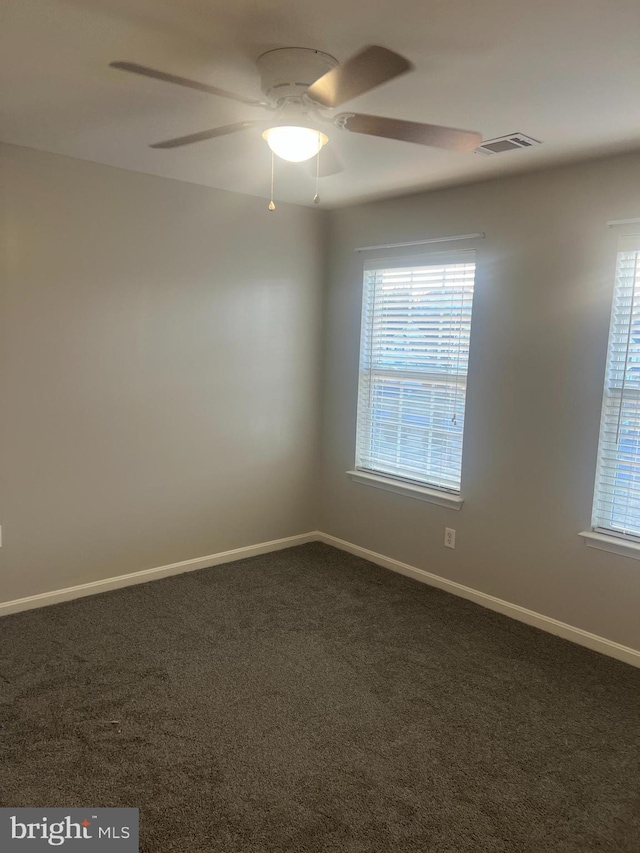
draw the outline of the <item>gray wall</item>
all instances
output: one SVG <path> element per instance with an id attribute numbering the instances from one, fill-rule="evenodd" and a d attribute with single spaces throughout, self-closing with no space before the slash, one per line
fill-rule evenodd
<path id="1" fill-rule="evenodd" d="M 348 541 L 625 644 L 640 649 L 640 561 L 587 549 L 577 533 L 589 527 L 617 236 L 605 226 L 606 220 L 640 216 L 640 155 L 627 156 L 335 211 L 330 216 L 330 266 L 326 307 L 324 387 L 323 499 L 319 529 Z M 353 466 L 363 257 L 353 252 L 357 246 L 486 231 L 479 245 L 470 360 L 463 473 L 464 507 L 458 512 L 351 482 L 343 473 Z M 456 551 L 443 548 L 444 526 L 457 529 Z"/>
<path id="2" fill-rule="evenodd" d="M 282 204 L 272 215 L 262 200 L 9 146 L 1 146 L 0 261 L 0 519 L 4 539 L 0 554 L 0 602 L 7 600 L 308 531 L 316 525 L 313 483 L 317 476 L 323 213 Z"/>
<path id="3" fill-rule="evenodd" d="M 587 549 L 577 533 L 589 525 L 616 240 L 605 221 L 640 215 L 640 156 L 633 155 L 331 212 L 283 206 L 272 216 L 260 200 L 9 146 L 1 146 L 0 429 L 0 601 L 317 529 L 631 646 L 640 648 L 640 562 Z M 352 250 L 361 245 L 485 230 L 479 249 L 471 350 L 463 479 L 464 507 L 460 513 L 353 483 L 343 473 L 353 466 L 361 289 L 361 257 Z M 443 549 L 444 526 L 457 529 L 457 550 Z M 330 246 L 327 287 L 322 298 L 326 235 Z M 325 419 L 322 445 L 319 433 L 322 392 Z M 321 359 L 323 308 L 325 353 Z"/>

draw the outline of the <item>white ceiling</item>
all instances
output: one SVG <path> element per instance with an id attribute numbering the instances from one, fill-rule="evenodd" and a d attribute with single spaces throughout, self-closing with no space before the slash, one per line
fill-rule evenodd
<path id="1" fill-rule="evenodd" d="M 255 58 L 268 49 L 286 46 L 312 47 L 332 54 L 342 61 L 367 44 L 380 44 L 403 54 L 415 64 L 416 70 L 340 108 L 476 130 L 486 139 L 518 131 L 544 141 L 542 147 L 492 156 L 452 153 L 334 130 L 330 139 L 346 168 L 341 174 L 321 180 L 320 194 L 325 207 L 475 180 L 560 162 L 640 147 L 640 2 L 633 0 L 336 0 L 0 0 L 0 140 L 7 142 L 199 184 L 268 197 L 271 157 L 257 130 L 173 150 L 151 150 L 148 143 L 262 115 L 256 108 L 107 68 L 111 60 L 129 60 L 249 95 L 260 96 Z M 276 199 L 309 205 L 315 189 L 308 165 L 277 163 Z"/>

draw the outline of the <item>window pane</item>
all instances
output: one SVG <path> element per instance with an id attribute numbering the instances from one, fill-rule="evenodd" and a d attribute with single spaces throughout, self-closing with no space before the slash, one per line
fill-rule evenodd
<path id="1" fill-rule="evenodd" d="M 357 439 L 357 467 L 454 491 L 460 490 L 466 383 L 475 267 L 474 252 L 467 252 L 468 261 L 375 269 L 365 271 Z"/>
<path id="2" fill-rule="evenodd" d="M 617 260 L 616 279 L 612 311 L 599 446 L 593 516 L 593 526 L 623 535 L 640 536 L 640 251 L 619 251 Z"/>

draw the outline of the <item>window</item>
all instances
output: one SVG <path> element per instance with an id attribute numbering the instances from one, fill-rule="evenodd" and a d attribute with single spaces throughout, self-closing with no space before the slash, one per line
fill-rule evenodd
<path id="1" fill-rule="evenodd" d="M 419 259 L 388 259 L 365 264 L 361 339 L 356 450 L 356 469 L 453 493 L 460 493 L 468 358 L 475 271 L 475 251 L 424 256 Z"/>
<path id="2" fill-rule="evenodd" d="M 640 537 L 640 236 L 619 238 L 614 295 L 609 340 L 601 423 L 593 513 L 593 527 L 601 532 L 626 537 Z"/>

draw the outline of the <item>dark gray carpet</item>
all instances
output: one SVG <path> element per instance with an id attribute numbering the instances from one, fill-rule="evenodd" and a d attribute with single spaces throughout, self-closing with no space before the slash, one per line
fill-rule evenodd
<path id="1" fill-rule="evenodd" d="M 638 853 L 640 843 L 640 672 L 328 547 L 315 544 L 1 619 L 0 633 L 0 802 L 10 806 L 139 806 L 144 853 L 262 853 L 266 851 L 372 853 L 391 851 L 429 853 Z"/>

